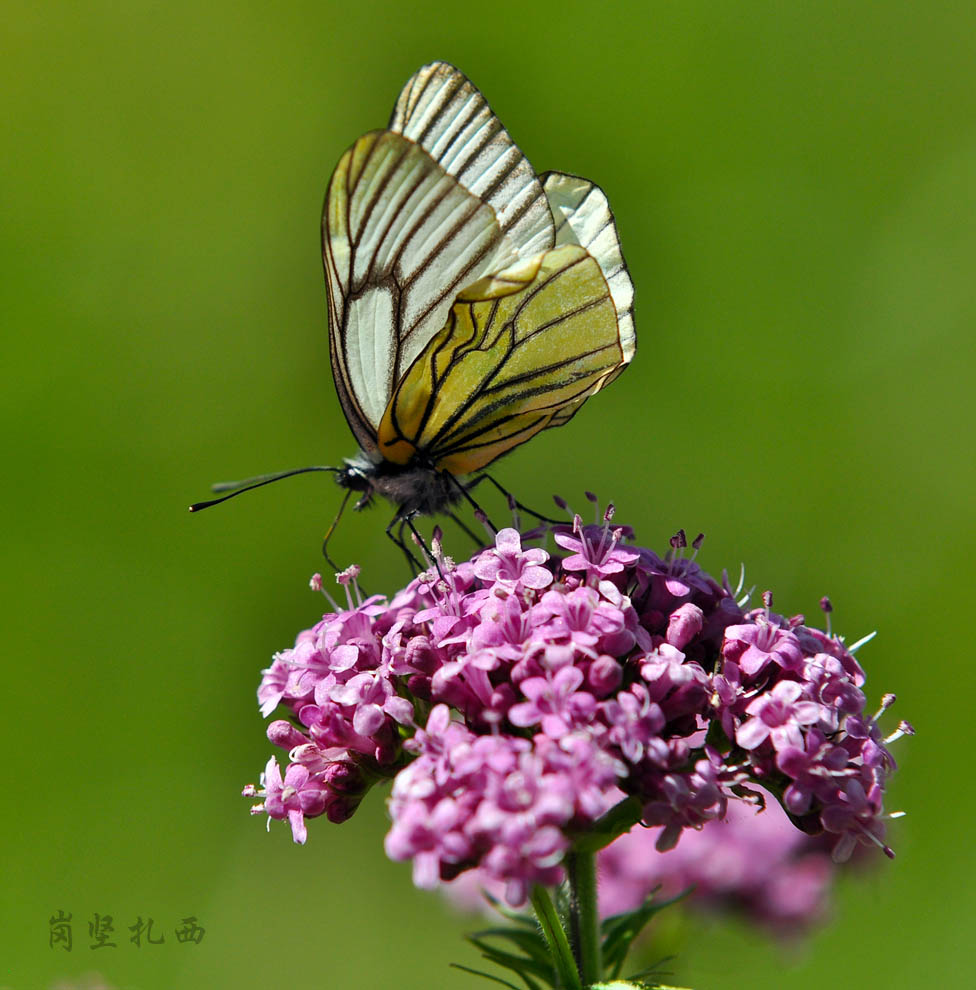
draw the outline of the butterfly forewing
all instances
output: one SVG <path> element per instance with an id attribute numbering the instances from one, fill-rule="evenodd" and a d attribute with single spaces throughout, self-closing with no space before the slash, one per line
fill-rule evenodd
<path id="1" fill-rule="evenodd" d="M 397 380 L 444 322 L 458 290 L 513 255 L 491 208 L 458 184 L 419 146 L 397 134 L 376 131 L 361 138 L 341 159 L 328 188 L 323 221 L 323 250 L 330 300 L 330 330 L 336 382 L 347 418 L 364 450 L 375 450 L 375 431 Z"/>
<path id="2" fill-rule="evenodd" d="M 528 258 L 553 247 L 553 219 L 543 187 L 531 165 L 512 140 L 479 91 L 459 70 L 444 62 L 435 62 L 421 68 L 403 87 L 389 124 L 389 130 L 400 133 L 419 144 L 451 175 L 469 191 L 490 205 L 497 215 L 500 227 L 513 243 L 520 258 Z"/>

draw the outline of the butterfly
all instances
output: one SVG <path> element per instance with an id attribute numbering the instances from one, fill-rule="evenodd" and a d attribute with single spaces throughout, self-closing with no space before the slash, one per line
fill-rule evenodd
<path id="1" fill-rule="evenodd" d="M 367 132 L 343 154 L 329 182 L 322 217 L 322 249 L 326 282 L 331 363 L 340 405 L 360 449 L 339 468 L 310 468 L 213 487 L 242 491 L 303 470 L 330 470 L 362 509 L 378 494 L 396 506 L 395 522 L 446 511 L 468 495 L 472 482 L 464 480 L 543 430 L 566 423 L 586 400 L 618 376 L 634 356 L 633 286 L 620 249 L 614 217 L 603 192 L 589 180 L 558 172 L 536 173 L 477 89 L 457 68 L 440 60 L 419 68 L 402 89 L 386 129 Z"/>

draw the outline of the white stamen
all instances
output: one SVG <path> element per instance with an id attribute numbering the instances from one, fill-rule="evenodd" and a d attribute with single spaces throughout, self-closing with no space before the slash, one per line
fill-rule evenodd
<path id="1" fill-rule="evenodd" d="M 847 651 L 853 655 L 862 646 L 874 639 L 877 634 L 877 629 L 862 638 L 849 647 L 846 647 Z"/>

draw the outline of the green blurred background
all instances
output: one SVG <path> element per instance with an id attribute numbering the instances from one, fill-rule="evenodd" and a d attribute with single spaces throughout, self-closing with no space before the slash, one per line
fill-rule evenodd
<path id="1" fill-rule="evenodd" d="M 609 192 L 636 286 L 639 351 L 632 368 L 565 428 L 543 435 L 498 465 L 497 476 L 535 506 L 556 490 L 580 505 L 584 486 L 612 499 L 643 542 L 660 548 L 677 526 L 709 534 L 701 559 L 713 572 L 745 562 L 750 581 L 774 589 L 778 608 L 814 614 L 821 594 L 833 597 L 835 627 L 854 639 L 876 628 L 881 635 L 862 652 L 871 701 L 892 690 L 920 734 L 896 747 L 902 763 L 889 803 L 911 813 L 892 830 L 899 859 L 840 885 L 833 922 L 802 949 L 785 952 L 733 924 L 697 929 L 676 964 L 675 980 L 703 988 L 971 986 L 975 887 L 971 788 L 958 777 L 962 727 L 947 700 L 971 700 L 975 686 L 965 630 L 971 614 L 976 218 L 976 12 L 968 3 L 852 3 L 418 3 L 12 3 L 5 6 L 0 66 L 2 123 L 3 484 L 7 811 L 2 820 L 1 986 L 35 990 L 97 970 L 115 988 L 467 988 L 479 984 L 446 964 L 477 961 L 458 935 L 472 924 L 411 887 L 408 868 L 385 860 L 380 793 L 345 827 L 313 822 L 307 848 L 249 816 L 239 788 L 256 779 L 270 752 L 253 696 L 261 668 L 322 612 L 306 584 L 340 495 L 326 477 L 307 475 L 191 519 L 184 509 L 216 480 L 337 459 L 354 451 L 330 381 L 318 229 L 321 198 L 337 157 L 361 132 L 384 125 L 400 86 L 422 62 L 445 57 L 472 76 L 535 166 L 590 175 Z M 383 533 L 387 509 L 344 520 L 335 553 L 363 564 L 366 587 L 393 591 L 407 572 Z M 115 917 L 118 949 L 89 950 L 86 921 L 95 912 Z M 47 947 L 48 918 L 61 908 L 75 916 L 74 952 Z M 167 933 L 166 945 L 136 949 L 123 929 L 140 916 Z M 207 931 L 200 945 L 175 945 L 172 926 L 192 914 Z"/>

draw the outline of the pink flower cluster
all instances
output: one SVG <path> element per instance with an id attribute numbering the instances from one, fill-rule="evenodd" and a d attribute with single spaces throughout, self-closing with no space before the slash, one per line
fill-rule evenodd
<path id="1" fill-rule="evenodd" d="M 555 527 L 556 554 L 530 547 L 514 528 L 500 531 L 492 547 L 457 565 L 434 547 L 434 565 L 389 601 L 360 598 L 353 571 L 340 575 L 350 607 L 329 612 L 266 669 L 258 694 L 265 716 L 283 703 L 292 718 L 271 723 L 268 738 L 290 752 L 284 779 L 273 759 L 251 794 L 265 799 L 253 810 L 290 821 L 296 841 L 305 841 L 305 819 L 325 813 L 333 822 L 348 819 L 372 782 L 393 777 L 387 853 L 396 860 L 413 860 L 415 883 L 430 887 L 470 869 L 501 885 L 510 904 L 523 902 L 531 885 L 558 883 L 565 850 L 626 797 L 646 826 L 659 826 L 657 849 L 673 848 L 684 830 L 726 817 L 730 801 L 760 802 L 750 783 L 774 793 L 801 830 L 833 832 L 835 858 L 846 859 L 859 841 L 883 847 L 882 800 L 886 778 L 895 766 L 875 718 L 864 716 L 863 670 L 838 638 L 772 612 L 768 593 L 764 607 L 745 611 L 730 588 L 702 572 L 679 532 L 664 557 L 629 543 L 630 530 L 611 527 L 611 509 L 600 524 Z"/>
<path id="2" fill-rule="evenodd" d="M 771 795 L 766 795 L 766 807 L 761 811 L 744 801 L 731 801 L 725 819 L 711 820 L 698 830 L 687 830 L 676 847 L 661 853 L 655 848 L 656 830 L 636 827 L 601 850 L 598 857 L 600 916 L 605 918 L 637 909 L 653 894 L 658 901 L 685 893 L 681 904 L 690 914 L 731 913 L 782 938 L 798 937 L 824 918 L 828 911 L 830 889 L 836 871 L 824 836 L 809 836 L 798 830 Z M 444 895 L 460 909 L 494 913 L 482 892 L 501 897 L 504 891 L 475 869 L 442 886 Z"/>
<path id="3" fill-rule="evenodd" d="M 778 804 L 770 799 L 762 812 L 743 801 L 730 802 L 727 815 L 683 836 L 678 846 L 661 854 L 655 849 L 653 832 L 637 827 L 619 838 L 599 854 L 600 911 L 607 916 L 635 909 L 657 888 L 659 899 L 689 891 L 688 908 L 702 913 L 731 911 L 781 937 L 797 936 L 824 918 L 835 868 L 822 837 L 807 836 L 794 827 Z"/>

